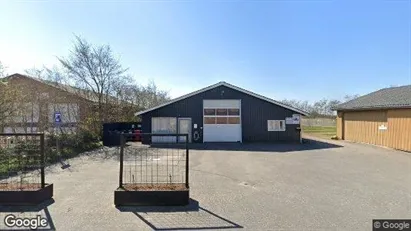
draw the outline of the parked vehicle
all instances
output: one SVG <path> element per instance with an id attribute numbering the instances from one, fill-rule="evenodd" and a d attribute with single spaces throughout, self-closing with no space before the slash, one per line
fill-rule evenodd
<path id="1" fill-rule="evenodd" d="M 116 146 L 120 145 L 120 134 L 123 133 L 127 133 L 131 135 L 126 137 L 128 142 L 133 141 L 133 142 L 137 141 L 141 141 L 141 123 L 135 122 L 126 122 L 128 123 L 122 122 L 118 122 L 120 123 L 107 123 L 103 125 L 103 145 L 106 146 Z"/>
<path id="2" fill-rule="evenodd" d="M 141 141 L 141 132 L 142 134 L 141 130 L 137 129 L 133 131 L 134 134 L 133 138 L 135 139 L 132 141 Z"/>

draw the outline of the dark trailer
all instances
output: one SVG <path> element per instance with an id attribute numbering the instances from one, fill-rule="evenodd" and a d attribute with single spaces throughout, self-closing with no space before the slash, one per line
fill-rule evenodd
<path id="1" fill-rule="evenodd" d="M 220 82 L 215 84 L 175 99 L 163 104 L 147 110 L 136 113 L 136 116 L 141 116 L 142 122 L 142 133 L 149 133 L 188 134 L 189 142 L 197 143 L 210 142 L 301 142 L 301 138 L 300 117 L 308 114 L 298 109 L 230 84 L 225 82 Z M 146 144 L 152 142 L 160 142 L 160 139 L 156 140 L 157 137 L 153 137 L 153 140 L 142 140 Z M 178 139 L 170 137 L 168 138 L 178 141 Z"/>

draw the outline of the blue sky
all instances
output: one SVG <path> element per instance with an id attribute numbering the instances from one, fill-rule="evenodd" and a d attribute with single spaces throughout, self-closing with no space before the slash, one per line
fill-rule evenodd
<path id="1" fill-rule="evenodd" d="M 66 56 L 74 39 L 74 33 L 96 44 L 110 44 L 117 55 L 139 83 L 146 83 L 151 78 L 163 89 L 170 91 L 171 96 L 176 97 L 222 80 L 275 99 L 293 99 L 314 101 L 324 98 L 341 98 L 346 94 L 364 94 L 387 86 L 411 84 L 411 0 L 384 0 L 362 1 L 337 0 L 331 1 L 213 1 L 204 1 L 0 1 L 0 59 L 12 74 L 32 67 L 51 66 L 57 63 L 56 56 Z"/>

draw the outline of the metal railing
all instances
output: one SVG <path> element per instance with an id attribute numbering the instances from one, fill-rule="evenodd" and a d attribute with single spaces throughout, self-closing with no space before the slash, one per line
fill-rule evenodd
<path id="1" fill-rule="evenodd" d="M 133 134 L 121 134 L 120 163 L 119 187 L 128 190 L 137 190 L 142 189 L 146 190 L 155 189 L 172 189 L 184 187 L 189 189 L 189 159 L 188 138 L 188 134 L 161 134 L 141 133 L 142 140 L 148 141 L 149 144 L 143 144 L 139 142 L 127 142 L 127 137 Z"/>
<path id="2" fill-rule="evenodd" d="M 44 134 L 40 133 L 0 133 L 0 191 L 14 191 L 35 190 L 45 187 L 45 168 L 44 141 Z"/>

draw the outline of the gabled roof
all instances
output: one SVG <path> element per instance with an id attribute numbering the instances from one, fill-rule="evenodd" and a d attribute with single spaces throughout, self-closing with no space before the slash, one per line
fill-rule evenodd
<path id="1" fill-rule="evenodd" d="M 75 87 L 69 85 L 42 79 L 30 76 L 17 73 L 4 77 L 4 79 L 8 79 L 17 77 L 21 77 L 30 79 L 38 82 L 69 93 L 89 101 L 96 103 L 98 102 L 98 98 L 92 91 Z M 114 101 L 118 99 L 112 96 L 109 96 L 110 100 Z"/>
<path id="2" fill-rule="evenodd" d="M 405 86 L 385 88 L 371 93 L 357 98 L 342 104 L 337 105 L 334 109 L 339 111 L 348 110 L 355 110 L 378 109 L 401 108 L 411 108 L 411 85 L 405 85 Z"/>
<path id="3" fill-rule="evenodd" d="M 224 86 L 238 91 L 273 104 L 293 111 L 306 116 L 308 115 L 308 113 L 299 109 L 290 106 L 274 100 L 263 96 L 244 89 L 233 85 L 223 81 L 193 92 L 182 96 L 155 107 L 142 111 L 138 112 L 135 114 L 136 116 L 141 115 L 146 113 L 160 108 L 174 103 L 198 94 L 215 88 L 220 86 Z"/>
<path id="4" fill-rule="evenodd" d="M 26 78 L 52 87 L 69 93 L 85 99 L 91 101 L 96 102 L 88 96 L 92 95 L 90 94 L 85 94 L 84 90 L 73 87 L 68 85 L 55 82 L 34 77 L 22 74 L 17 73 L 4 77 L 4 79 L 22 78 Z"/>

